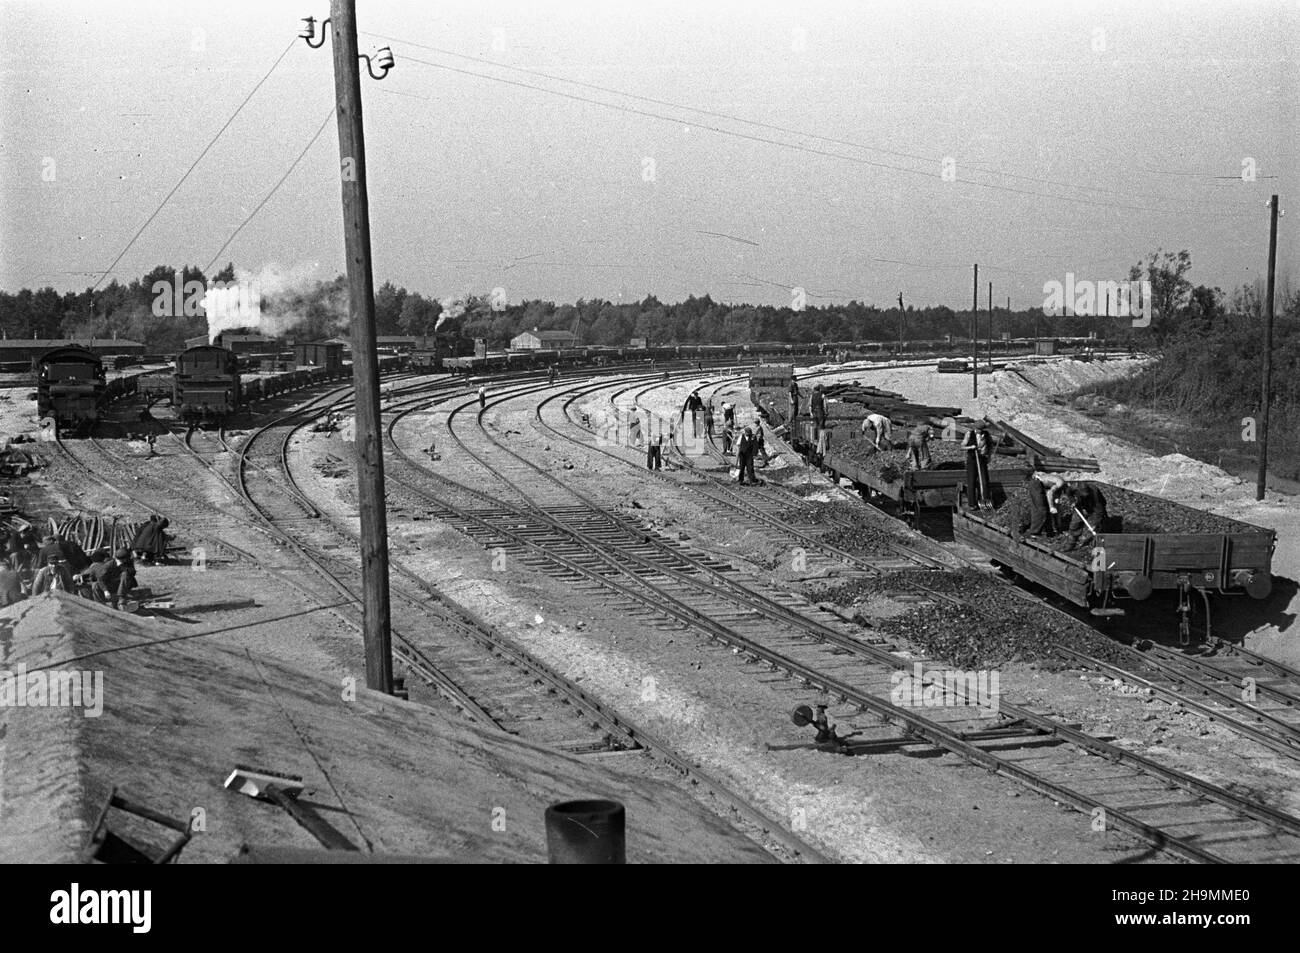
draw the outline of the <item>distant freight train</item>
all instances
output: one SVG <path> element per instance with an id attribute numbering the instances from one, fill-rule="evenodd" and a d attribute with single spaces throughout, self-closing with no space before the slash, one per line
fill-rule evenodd
<path id="1" fill-rule="evenodd" d="M 242 383 L 238 357 L 234 352 L 215 345 L 199 345 L 185 350 L 177 357 L 173 385 L 173 406 L 181 419 L 190 424 L 219 423 L 244 407 L 304 387 L 350 377 L 352 368 L 339 365 L 304 367 Z M 382 373 L 399 370 L 400 361 L 398 357 L 380 357 L 379 364 Z"/>

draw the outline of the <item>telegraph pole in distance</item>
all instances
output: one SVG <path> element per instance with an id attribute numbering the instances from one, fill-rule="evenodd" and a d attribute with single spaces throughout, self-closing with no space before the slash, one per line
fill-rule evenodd
<path id="1" fill-rule="evenodd" d="M 361 537 L 360 547 L 364 610 L 363 631 L 367 688 L 386 693 L 392 692 L 389 574 L 384 471 L 382 457 L 379 379 L 364 140 L 355 8 L 355 0 L 331 0 L 334 68 L 342 184 L 342 198 L 347 278 L 349 295 L 356 412 L 355 436 Z"/>
<path id="2" fill-rule="evenodd" d="M 900 290 L 898 297 L 898 301 L 900 313 L 899 322 L 899 358 L 901 360 L 904 349 L 904 311 L 903 296 Z"/>
<path id="3" fill-rule="evenodd" d="M 978 378 L 979 374 L 978 365 L 977 315 L 978 311 L 978 263 L 973 265 L 973 300 L 971 320 L 971 335 L 973 386 L 972 397 L 978 398 Z"/>
<path id="4" fill-rule="evenodd" d="M 993 317 L 992 294 L 992 283 L 988 281 L 987 290 L 988 324 L 988 358 L 990 373 L 992 373 L 993 357 Z"/>
<path id="5" fill-rule="evenodd" d="M 1263 500 L 1266 490 L 1268 455 L 1268 442 L 1273 340 L 1275 276 L 1278 211 L 1278 194 L 1273 194 L 1270 200 L 1270 227 L 1269 252 L 1264 320 L 1265 325 L 1261 401 L 1261 418 L 1258 429 L 1259 435 L 1259 456 L 1256 495 L 1256 500 Z"/>

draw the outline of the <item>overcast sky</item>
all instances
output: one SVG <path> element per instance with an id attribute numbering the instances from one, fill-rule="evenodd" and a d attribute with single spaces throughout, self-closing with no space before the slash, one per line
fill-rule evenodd
<path id="1" fill-rule="evenodd" d="M 1300 2 L 937 3 L 504 0 L 361 1 L 361 49 L 391 44 L 398 63 L 384 81 L 363 80 L 375 277 L 440 297 L 503 288 L 510 299 L 679 298 L 707 292 L 722 300 L 785 304 L 799 285 L 812 305 L 855 298 L 889 307 L 901 290 L 909 303 L 970 307 L 972 261 L 1000 304 L 1039 306 L 1046 280 L 1123 278 L 1134 259 L 1158 247 L 1191 250 L 1194 281 L 1230 289 L 1261 276 L 1267 260 L 1267 195 L 1281 194 L 1279 272 L 1297 280 Z M 84 289 L 106 269 L 292 40 L 302 15 L 328 16 L 325 0 L 0 3 L 3 72 L 0 129 L 0 288 Z M 160 263 L 206 265 L 306 147 L 334 104 L 330 54 L 298 41 L 113 270 L 124 281 Z M 332 120 L 298 166 L 219 258 L 254 271 L 272 263 L 331 277 L 343 269 L 337 134 Z M 1257 181 L 1242 182 L 1243 162 L 1253 162 Z"/>

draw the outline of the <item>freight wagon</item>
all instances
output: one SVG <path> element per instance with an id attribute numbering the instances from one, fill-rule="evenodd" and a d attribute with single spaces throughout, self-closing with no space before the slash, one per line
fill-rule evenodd
<path id="1" fill-rule="evenodd" d="M 1112 527 L 1100 526 L 1091 545 L 1069 551 L 1040 540 L 1020 538 L 1012 506 L 994 512 L 963 510 L 954 514 L 954 538 L 985 553 L 997 566 L 1048 589 L 1072 603 L 1100 616 L 1123 615 L 1122 604 L 1148 601 L 1157 592 L 1177 595 L 1182 642 L 1189 640 L 1193 589 L 1201 595 L 1205 610 L 1206 638 L 1210 638 L 1210 595 L 1245 595 L 1261 601 L 1272 592 L 1271 559 L 1277 536 L 1270 530 L 1140 493 L 1097 483 L 1107 498 Z"/>
<path id="2" fill-rule="evenodd" d="M 806 417 L 796 421 L 790 433 L 790 443 L 810 463 L 819 467 L 834 479 L 847 478 L 865 499 L 883 497 L 895 502 L 912 525 L 919 525 L 923 509 L 956 509 L 965 505 L 966 479 L 964 453 L 954 441 L 931 441 L 932 469 L 907 470 L 905 448 L 866 453 L 859 452 L 865 441 L 851 439 L 858 434 L 851 430 L 837 440 L 835 427 L 823 428 L 819 445 L 817 427 Z M 995 503 L 1001 502 L 1024 481 L 1027 471 L 1022 463 L 999 464 L 995 455 L 988 471 L 989 490 Z"/>

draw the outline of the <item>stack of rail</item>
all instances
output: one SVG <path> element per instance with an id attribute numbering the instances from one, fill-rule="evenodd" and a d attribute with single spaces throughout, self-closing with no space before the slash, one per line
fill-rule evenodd
<path id="1" fill-rule="evenodd" d="M 88 554 L 104 548 L 114 552 L 119 549 L 129 549 L 145 521 L 129 521 L 117 516 L 108 517 L 78 513 L 57 520 L 51 516 L 49 523 L 51 532 L 75 542 Z"/>

